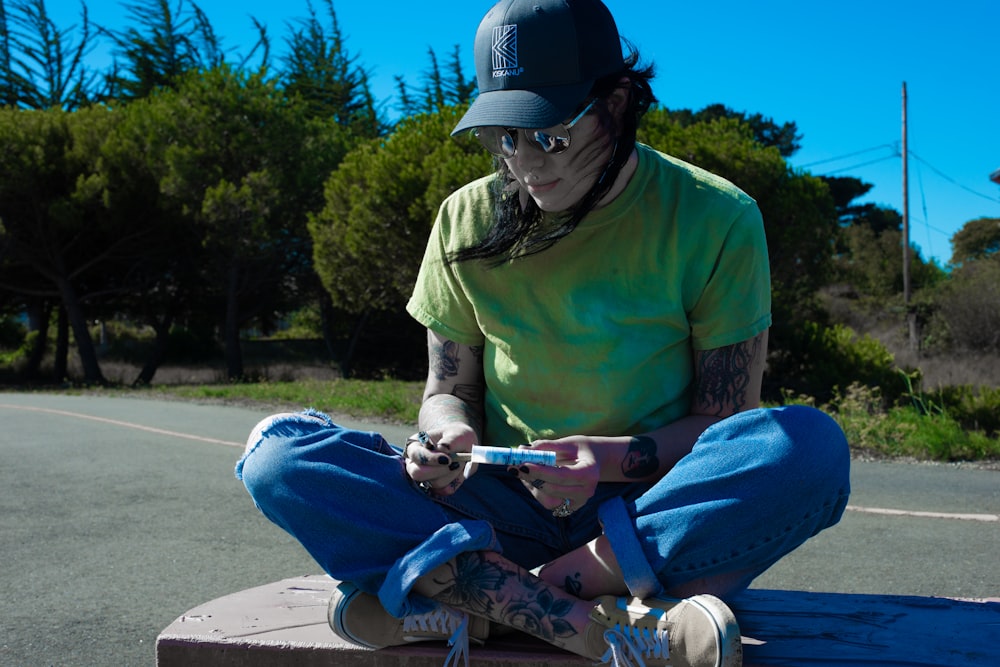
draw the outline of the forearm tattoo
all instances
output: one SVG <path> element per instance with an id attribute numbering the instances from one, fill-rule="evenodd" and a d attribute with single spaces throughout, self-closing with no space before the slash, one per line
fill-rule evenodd
<path id="1" fill-rule="evenodd" d="M 697 375 L 698 379 L 696 401 L 702 409 L 711 411 L 717 416 L 726 416 L 731 408 L 732 413 L 740 412 L 747 406 L 747 391 L 751 382 L 751 372 L 761 352 L 762 334 L 753 339 L 729 346 L 701 352 L 697 356 Z"/>
<path id="2" fill-rule="evenodd" d="M 450 422 L 460 421 L 471 425 L 477 433 L 481 434 L 483 425 L 482 408 L 484 397 L 484 388 L 482 383 L 453 384 L 449 394 L 440 394 L 430 397 L 421 408 L 420 423 L 423 429 L 434 428 Z M 429 361 L 432 374 L 438 381 L 445 382 L 460 375 L 462 361 L 459 344 L 452 341 L 446 341 L 441 344 L 432 346 L 430 350 Z M 469 348 L 477 365 L 482 366 L 483 346 L 471 346 Z"/>
<path id="3" fill-rule="evenodd" d="M 456 384 L 452 391 L 452 395 L 471 405 L 477 405 L 481 404 L 484 398 L 484 387 L 480 384 Z"/>
<path id="4" fill-rule="evenodd" d="M 482 434 L 483 420 L 481 407 L 481 400 L 474 401 L 447 394 L 438 394 L 426 399 L 420 409 L 419 421 L 421 428 L 425 430 L 433 429 L 449 423 L 460 422 L 469 424 L 481 438 Z"/>
<path id="5" fill-rule="evenodd" d="M 445 341 L 444 343 L 433 348 L 430 357 L 431 370 L 437 380 L 442 381 L 454 376 L 458 375 L 460 362 L 459 357 L 459 345 L 452 341 Z"/>
<path id="6" fill-rule="evenodd" d="M 550 642 L 577 634 L 576 630 L 566 618 L 572 609 L 572 601 L 554 594 L 546 584 L 522 568 L 487 559 L 479 552 L 463 552 L 457 556 L 448 576 L 434 582 L 445 587 L 434 598 L 462 610 L 523 631 Z"/>
<path id="7" fill-rule="evenodd" d="M 621 469 L 624 476 L 633 479 L 641 479 L 656 473 L 659 468 L 660 464 L 657 454 L 656 442 L 648 436 L 637 436 L 632 438 L 625 456 L 621 464 Z"/>

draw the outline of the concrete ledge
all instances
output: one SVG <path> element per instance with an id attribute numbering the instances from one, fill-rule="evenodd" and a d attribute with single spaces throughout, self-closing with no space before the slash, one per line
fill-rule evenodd
<path id="1" fill-rule="evenodd" d="M 731 603 L 741 625 L 746 667 L 837 665 L 883 667 L 890 664 L 979 667 L 1000 665 L 1000 600 L 975 601 L 935 598 L 750 590 Z M 192 609 L 174 621 L 158 636 L 156 650 L 158 667 L 244 667 L 312 667 L 342 665 L 365 667 L 441 667 L 449 650 L 442 641 L 373 651 L 350 644 L 333 634 L 326 622 L 327 602 L 337 582 L 325 575 L 306 575 L 227 595 Z M 471 663 L 501 667 L 589 666 L 593 662 L 565 652 L 522 634 L 512 634 L 471 648 Z"/>
<path id="2" fill-rule="evenodd" d="M 158 667 L 192 667 L 204 665 L 215 667 L 257 666 L 266 667 L 328 667 L 332 665 L 348 665 L 360 667 L 441 667 L 449 650 L 444 642 L 426 642 L 404 647 L 392 647 L 376 651 L 354 645 L 336 636 L 327 624 L 327 604 L 337 581 L 323 575 L 306 575 L 250 589 L 217 599 L 190 610 L 165 629 L 157 638 L 156 653 Z M 501 667 L 532 667 L 593 665 L 589 661 L 522 634 L 491 639 L 485 646 L 471 646 L 471 662 Z"/>

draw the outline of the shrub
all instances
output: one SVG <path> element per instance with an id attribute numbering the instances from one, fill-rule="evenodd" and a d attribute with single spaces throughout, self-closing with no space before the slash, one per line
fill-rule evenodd
<path id="1" fill-rule="evenodd" d="M 0 350 L 18 348 L 23 345 L 27 330 L 25 326 L 18 319 L 8 316 L 0 317 Z"/>
<path id="2" fill-rule="evenodd" d="M 972 431 L 981 431 L 994 438 L 1000 439 L 1000 389 L 983 386 L 975 387 L 969 385 L 942 387 L 936 394 L 937 401 L 948 414 L 966 429 Z"/>
<path id="3" fill-rule="evenodd" d="M 838 388 L 831 401 L 821 407 L 838 421 L 854 452 L 876 457 L 909 457 L 921 460 L 956 461 L 1000 459 L 1000 440 L 990 438 L 980 430 L 968 430 L 943 409 L 923 396 L 915 397 L 911 405 L 899 405 L 886 409 L 879 389 L 854 382 L 842 391 Z M 813 400 L 807 397 L 786 395 L 786 403 L 815 404 Z"/>
<path id="4" fill-rule="evenodd" d="M 776 378 L 783 390 L 815 397 L 819 403 L 829 402 L 840 389 L 857 384 L 878 390 L 883 401 L 890 405 L 904 396 L 908 388 L 907 377 L 918 378 L 920 373 L 913 371 L 907 376 L 900 373 L 893 356 L 883 344 L 869 335 L 859 336 L 850 328 L 839 324 L 826 328 L 814 322 L 805 322 L 787 350 L 777 353 L 778 358 L 771 369 L 780 369 L 780 375 Z"/>
<path id="5" fill-rule="evenodd" d="M 1000 288 L 1000 256 L 994 256 L 970 262 L 954 271 L 949 281 L 941 287 L 936 299 L 937 311 L 942 322 L 946 324 L 951 343 L 960 349 L 979 352 L 1000 352 Z"/>
<path id="6" fill-rule="evenodd" d="M 16 371 L 21 362 L 27 358 L 39 335 L 38 331 L 33 331 L 23 334 L 19 344 L 8 346 L 5 344 L 0 346 L 0 366 L 10 367 Z"/>

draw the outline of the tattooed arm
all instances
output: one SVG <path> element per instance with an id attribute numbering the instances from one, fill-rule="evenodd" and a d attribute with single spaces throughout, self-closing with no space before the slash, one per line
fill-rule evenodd
<path id="1" fill-rule="evenodd" d="M 689 452 L 697 439 L 706 428 L 728 416 L 759 407 L 761 387 L 767 348 L 767 330 L 755 337 L 729 346 L 696 352 L 691 408 L 688 416 L 651 433 L 633 437 L 620 463 L 620 474 L 623 479 L 655 479 L 664 474 L 681 458 Z"/>
<path id="2" fill-rule="evenodd" d="M 469 452 L 474 444 L 479 444 L 482 433 L 484 380 L 482 361 L 482 348 L 459 344 L 428 330 L 429 372 L 418 420 L 420 430 L 428 435 L 428 445 L 409 442 L 404 450 L 407 474 L 427 490 L 437 495 L 452 495 L 464 481 L 464 466 L 448 457 L 449 452 Z"/>
<path id="3" fill-rule="evenodd" d="M 691 413 L 723 418 L 747 410 L 759 407 L 762 380 L 767 350 L 767 330 L 753 338 L 730 346 L 697 352 L 695 356 L 695 379 Z"/>
<path id="4" fill-rule="evenodd" d="M 420 429 L 428 432 L 434 442 L 441 440 L 446 445 L 458 446 L 457 451 L 467 451 L 471 445 L 481 443 L 483 422 L 484 377 L 483 370 L 483 348 L 463 345 L 447 339 L 428 329 L 428 348 L 429 370 L 419 418 Z"/>

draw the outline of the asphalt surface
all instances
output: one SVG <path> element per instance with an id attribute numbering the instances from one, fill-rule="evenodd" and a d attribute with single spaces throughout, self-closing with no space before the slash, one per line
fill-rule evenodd
<path id="1" fill-rule="evenodd" d="M 0 666 L 69 665 L 154 665 L 156 635 L 187 610 L 217 597 L 277 580 L 320 571 L 300 546 L 259 514 L 232 472 L 247 434 L 267 410 L 126 398 L 0 393 Z M 1000 597 L 1000 472 L 960 466 L 854 462 L 851 507 L 840 524 L 818 536 L 759 577 L 753 587 L 835 592 L 964 597 Z M 401 442 L 412 428 L 354 422 L 353 427 L 383 432 L 391 442 Z"/>

